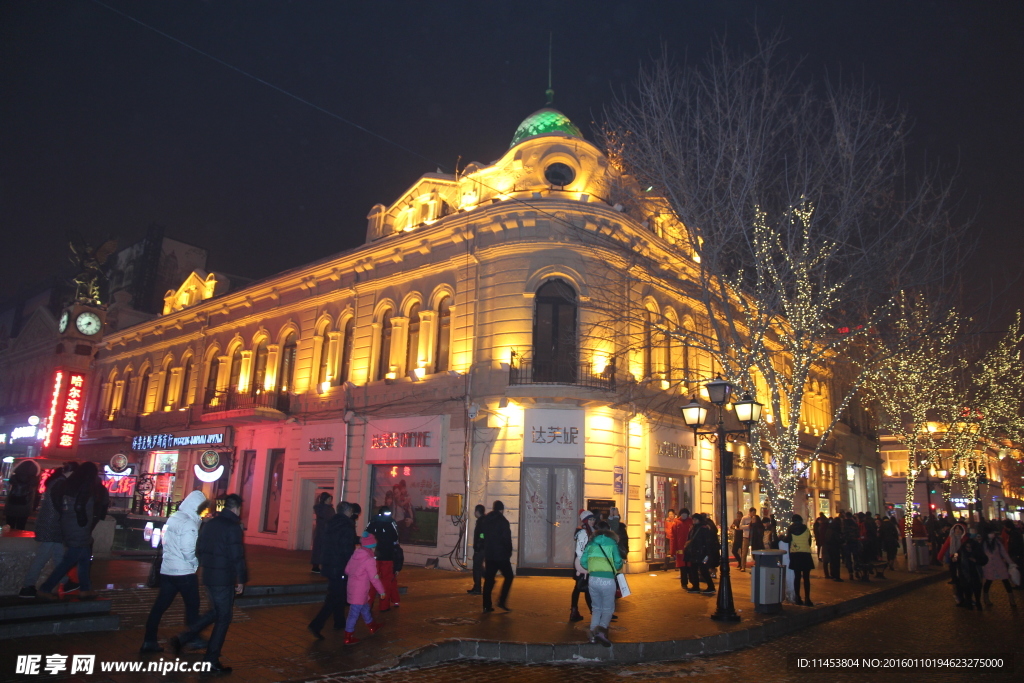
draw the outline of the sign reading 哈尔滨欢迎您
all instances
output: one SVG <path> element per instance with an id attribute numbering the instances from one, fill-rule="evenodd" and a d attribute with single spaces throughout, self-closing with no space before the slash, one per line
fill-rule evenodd
<path id="1" fill-rule="evenodd" d="M 524 411 L 525 417 L 523 458 L 554 458 L 583 459 L 585 452 L 585 435 L 584 431 L 585 413 L 584 409 L 563 409 L 529 408 Z"/>

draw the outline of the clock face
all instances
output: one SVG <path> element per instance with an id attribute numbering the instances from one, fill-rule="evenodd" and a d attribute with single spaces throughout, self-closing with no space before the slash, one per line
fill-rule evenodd
<path id="1" fill-rule="evenodd" d="M 98 315 L 87 311 L 79 315 L 76 320 L 76 327 L 78 331 L 85 335 L 91 336 L 99 333 L 102 328 L 102 322 Z"/>
<path id="2" fill-rule="evenodd" d="M 64 311 L 61 316 L 59 320 L 58 327 L 58 331 L 61 333 L 65 332 L 68 326 L 70 319 L 70 314 L 68 311 Z"/>

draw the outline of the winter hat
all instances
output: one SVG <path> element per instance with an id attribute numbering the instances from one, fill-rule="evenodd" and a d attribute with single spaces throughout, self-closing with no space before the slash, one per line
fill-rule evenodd
<path id="1" fill-rule="evenodd" d="M 581 523 L 590 518 L 594 516 L 594 515 L 591 511 L 587 510 L 583 510 L 580 514 L 579 518 Z"/>
<path id="2" fill-rule="evenodd" d="M 367 532 L 362 535 L 361 541 L 361 546 L 365 548 L 372 548 L 376 547 L 377 543 L 377 538 L 372 534 Z"/>

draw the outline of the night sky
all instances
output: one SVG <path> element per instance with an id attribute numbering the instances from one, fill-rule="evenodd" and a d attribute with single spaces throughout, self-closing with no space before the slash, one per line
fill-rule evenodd
<path id="1" fill-rule="evenodd" d="M 803 59 L 808 76 L 861 76 L 915 118 L 913 159 L 940 163 L 960 176 L 961 219 L 972 218 L 979 245 L 969 276 L 968 299 L 988 298 L 988 280 L 1003 284 L 1018 277 L 1024 257 L 1024 106 L 1024 3 L 868 0 L 785 2 L 674 0 L 659 2 L 547 1 L 401 2 L 109 1 L 110 6 L 422 155 L 412 155 L 194 52 L 90 0 L 60 1 L 8 0 L 0 5 L 0 297 L 40 280 L 66 263 L 65 230 L 77 229 L 96 243 L 114 235 L 124 246 L 140 238 L 150 223 L 165 225 L 167 235 L 209 249 L 211 269 L 251 277 L 262 277 L 363 243 L 366 213 L 374 203 L 389 204 L 423 172 L 494 160 L 506 149 L 520 120 L 545 104 L 548 34 L 553 31 L 555 104 L 588 134 L 612 94 L 628 87 L 640 64 L 658 52 L 663 41 L 678 58 L 700 59 L 718 36 L 739 47 L 750 45 L 755 26 L 766 32 L 783 26 L 788 56 Z M 1019 282 L 999 301 L 1017 307 L 1024 299 Z"/>

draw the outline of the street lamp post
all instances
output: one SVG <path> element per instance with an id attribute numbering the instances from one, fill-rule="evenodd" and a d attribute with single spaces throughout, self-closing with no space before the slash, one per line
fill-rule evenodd
<path id="1" fill-rule="evenodd" d="M 728 402 L 734 386 L 718 377 L 705 385 L 711 402 L 718 407 L 718 418 L 716 429 L 709 431 L 698 431 L 705 422 L 708 410 L 694 398 L 686 405 L 681 408 L 684 423 L 694 430 L 695 435 L 718 443 L 720 490 L 720 515 L 721 545 L 720 577 L 716 611 L 711 616 L 712 620 L 736 622 L 741 620 L 735 609 L 730 577 L 728 531 L 728 516 L 726 486 L 726 478 L 732 471 L 732 455 L 726 448 L 727 436 L 735 434 L 749 435 L 751 427 L 760 420 L 762 404 L 758 403 L 748 394 L 734 403 L 734 410 L 738 420 L 746 427 L 741 430 L 725 430 L 723 418 L 723 407 Z"/>

